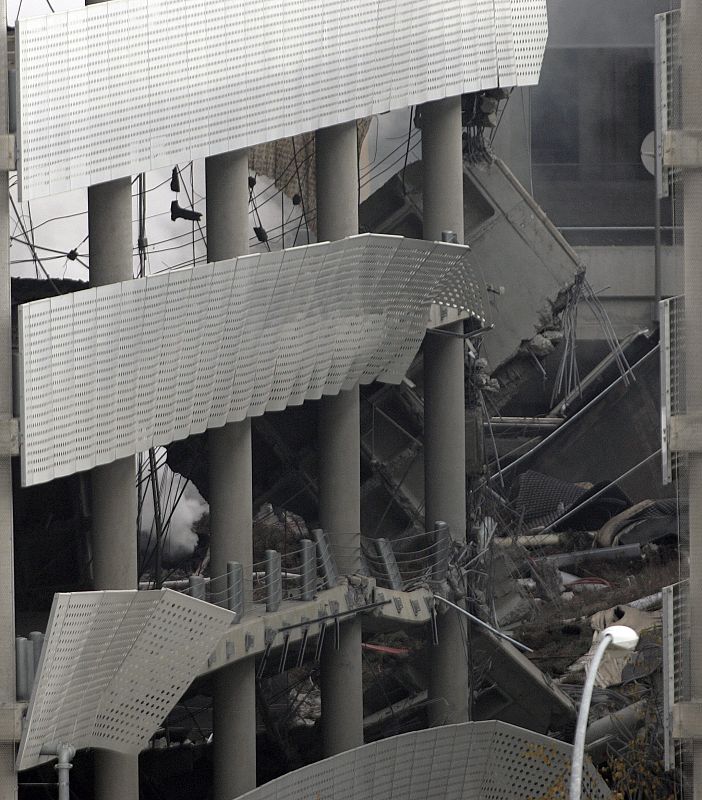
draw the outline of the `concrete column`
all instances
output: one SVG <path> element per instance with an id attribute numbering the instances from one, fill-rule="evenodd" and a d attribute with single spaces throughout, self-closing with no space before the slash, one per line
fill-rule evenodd
<path id="1" fill-rule="evenodd" d="M 236 662 L 217 672 L 214 677 L 213 738 L 214 754 L 213 797 L 217 800 L 232 799 L 256 787 L 256 691 L 255 660 L 251 658 Z"/>
<path id="2" fill-rule="evenodd" d="M 429 530 L 437 520 L 447 521 L 454 539 L 466 541 L 464 344 L 461 338 L 427 333 L 424 345 L 424 430 L 425 520 Z M 442 231 L 452 230 L 461 243 L 464 237 L 461 105 L 460 96 L 424 104 L 422 112 L 423 204 L 423 237 L 429 240 L 440 240 Z M 439 645 L 430 649 L 429 714 L 431 724 L 459 723 L 469 719 L 467 632 L 465 620 L 457 611 L 450 609 L 438 616 Z M 446 329 L 459 334 L 463 329 L 462 323 L 455 323 Z"/>
<path id="3" fill-rule="evenodd" d="M 136 469 L 134 457 L 128 457 L 94 469 L 91 474 L 92 490 L 92 563 L 95 589 L 136 589 L 138 584 L 137 565 L 137 534 L 136 530 L 137 508 Z M 90 282 L 93 287 L 132 279 L 132 216 L 131 179 L 125 178 L 88 187 L 88 220 L 90 259 Z M 106 751 L 95 751 L 95 788 L 97 800 L 139 800 L 138 758 Z"/>
<path id="4" fill-rule="evenodd" d="M 321 400 L 319 412 L 319 511 L 321 527 L 328 532 L 331 547 L 341 574 L 354 574 L 360 565 L 360 445 L 359 394 L 357 388 Z M 351 620 L 340 625 L 338 649 L 334 647 L 333 636 L 327 636 L 322 655 L 322 733 L 324 755 L 329 756 L 363 744 L 363 722 L 361 660 L 361 624 L 359 620 Z M 336 240 L 358 233 L 358 179 L 356 122 L 351 122 L 317 131 L 316 140 L 317 216 L 318 241 Z"/>
<path id="5" fill-rule="evenodd" d="M 702 409 L 702 277 L 702 168 L 683 168 L 684 260 L 685 333 L 686 349 L 684 360 L 688 415 L 699 415 Z M 694 702 L 702 701 L 702 451 L 688 453 L 689 499 L 689 614 L 690 636 L 690 699 Z M 682 65 L 682 96 L 683 128 L 694 133 L 702 127 L 702 5 L 696 0 L 682 0 L 680 29 Z M 702 797 L 702 739 L 695 739 L 693 743 L 693 790 L 696 800 Z"/>
<path id="6" fill-rule="evenodd" d="M 11 708 L 16 701 L 15 684 L 14 579 L 12 481 L 11 458 L 9 452 L 0 451 L 0 704 Z M 12 358 L 9 251 L 9 208 L 8 171 L 0 171 L 0 425 L 5 425 L 12 415 Z M 0 800 L 15 800 L 17 793 L 17 780 L 14 768 L 15 744 L 11 735 L 0 736 Z M 8 135 L 8 99 L 6 81 L 0 84 L 0 135 Z M 7 43 L 5 30 L 0 35 L 0 64 L 7 65 Z M 6 0 L 0 0 L 0 14 L 6 15 Z M 0 434 L 0 442 L 7 438 Z"/>
<path id="7" fill-rule="evenodd" d="M 210 544 L 210 575 L 218 579 L 213 586 L 215 592 L 226 589 L 226 567 L 229 560 L 243 564 L 246 587 L 250 587 L 253 559 L 252 534 L 252 464 L 250 419 L 208 431 L 209 464 Z M 256 718 L 255 663 L 253 657 L 224 668 L 215 675 L 213 703 L 214 800 L 230 800 L 256 787 Z M 211 262 L 224 260 L 248 253 L 248 151 L 241 150 L 207 158 L 205 163 L 206 177 L 207 258 Z"/>
<path id="8" fill-rule="evenodd" d="M 137 515 L 136 466 L 134 457 L 130 457 L 94 469 L 91 474 L 92 492 L 92 550 L 94 585 L 96 589 L 132 589 L 138 587 Z M 88 187 L 88 221 L 90 260 L 90 282 L 93 287 L 133 279 L 131 178 L 124 178 Z M 106 751 L 95 751 L 95 800 L 139 800 L 138 757 Z M 104 0 L 86 0 L 87 6 Z"/>

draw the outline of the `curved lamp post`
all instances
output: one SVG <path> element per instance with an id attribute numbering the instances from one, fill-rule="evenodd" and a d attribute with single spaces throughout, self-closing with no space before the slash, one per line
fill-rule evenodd
<path id="1" fill-rule="evenodd" d="M 622 625 L 613 625 L 608 627 L 603 631 L 597 647 L 593 656 L 589 672 L 584 687 L 578 715 L 572 754 L 572 766 L 569 787 L 569 800 L 581 800 L 583 764 L 586 732 L 592 695 L 596 677 L 601 661 L 606 650 L 609 646 L 620 651 L 633 651 L 638 644 L 639 636 L 633 629 Z"/>

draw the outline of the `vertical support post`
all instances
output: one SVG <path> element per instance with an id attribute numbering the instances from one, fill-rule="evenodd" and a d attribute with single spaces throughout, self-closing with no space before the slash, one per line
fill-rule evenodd
<path id="1" fill-rule="evenodd" d="M 270 613 L 276 611 L 280 608 L 282 597 L 282 579 L 281 556 L 276 550 L 265 550 L 265 573 L 266 583 L 265 587 L 266 605 L 266 611 Z"/>
<path id="2" fill-rule="evenodd" d="M 28 634 L 30 639 L 33 643 L 34 655 L 35 673 L 38 668 L 39 663 L 44 643 L 45 634 L 39 631 L 33 631 Z"/>
<path id="3" fill-rule="evenodd" d="M 135 458 L 129 457 L 93 469 L 91 473 L 92 493 L 92 552 L 93 584 L 96 589 L 133 589 L 137 587 L 137 499 Z M 126 178 L 88 187 L 88 223 L 90 250 L 90 282 L 93 287 L 132 279 L 132 214 L 131 181 Z M 138 757 L 107 751 L 95 751 L 95 800 L 138 800 L 139 790 Z"/>
<path id="4" fill-rule="evenodd" d="M 16 700 L 15 657 L 14 592 L 13 518 L 11 457 L 9 452 L 0 452 L 0 705 L 13 706 Z M 12 355 L 9 244 L 9 172 L 0 169 L 0 426 L 13 416 L 12 395 Z M 17 780 L 14 766 L 15 746 L 14 741 L 0 741 L 0 800 L 14 800 L 17 795 Z M 0 136 L 9 135 L 7 80 L 0 81 Z M 8 63 L 6 30 L 4 25 L 0 35 L 0 64 L 6 76 Z M 7 11 L 6 0 L 0 0 L 0 13 L 5 20 Z"/>
<path id="5" fill-rule="evenodd" d="M 136 532 L 137 504 L 135 458 L 129 457 L 93 469 L 91 473 L 92 491 L 92 552 L 93 584 L 96 589 L 133 589 L 137 587 L 137 536 Z M 92 286 L 100 286 L 132 278 L 132 207 L 130 178 L 88 187 L 88 224 L 90 248 L 90 282 Z M 138 800 L 139 788 L 138 757 L 96 750 L 95 790 L 97 800 Z"/>
<path id="6" fill-rule="evenodd" d="M 34 647 L 33 642 L 23 637 L 20 642 L 20 647 L 25 651 L 24 664 L 26 672 L 27 700 L 31 697 L 35 676 Z"/>
<path id="7" fill-rule="evenodd" d="M 380 538 L 374 541 L 379 556 L 383 564 L 390 588 L 394 590 L 402 590 L 402 580 L 396 558 L 390 542 L 384 538 Z"/>
<path id="8" fill-rule="evenodd" d="M 206 600 L 206 587 L 205 578 L 200 575 L 191 575 L 189 578 L 189 595 L 195 599 Z"/>
<path id="9" fill-rule="evenodd" d="M 92 495 L 92 554 L 93 584 L 96 589 L 134 589 L 138 587 L 137 546 L 137 509 L 136 468 L 134 456 L 92 469 L 91 475 Z M 99 286 L 131 279 L 133 275 L 131 178 L 123 178 L 88 187 L 88 227 L 90 254 L 90 286 Z M 106 751 L 95 751 L 95 800 L 139 800 L 138 757 Z M 104 0 L 86 0 L 87 6 Z"/>
<path id="10" fill-rule="evenodd" d="M 360 443 L 359 390 L 355 388 L 321 400 L 319 412 L 319 514 L 321 526 L 329 536 L 332 551 L 341 574 L 354 574 L 360 569 Z M 322 735 L 324 756 L 330 756 L 363 744 L 363 724 L 361 658 L 361 622 L 355 619 L 340 625 L 338 648 L 329 640 L 324 643 L 321 663 Z M 358 158 L 356 121 L 316 131 L 317 221 L 318 241 L 337 240 L 358 233 Z"/>
<path id="11" fill-rule="evenodd" d="M 246 586 L 250 586 L 253 564 L 252 521 L 252 461 L 250 420 L 246 419 L 208 432 L 211 547 L 210 571 L 213 577 L 226 575 L 229 561 L 241 564 Z M 220 669 L 215 676 L 213 704 L 214 751 L 213 764 L 214 800 L 230 800 L 256 787 L 256 738 L 255 663 L 252 657 Z M 221 261 L 248 253 L 248 150 L 241 150 L 210 157 L 205 160 L 206 182 L 207 256 L 209 262 Z"/>
<path id="12" fill-rule="evenodd" d="M 16 699 L 20 701 L 28 701 L 30 690 L 28 686 L 27 674 L 28 676 L 27 663 L 28 653 L 23 644 L 26 640 L 25 637 L 16 637 L 15 642 L 15 661 L 16 683 Z"/>
<path id="13" fill-rule="evenodd" d="M 702 413 L 702 279 L 702 167 L 683 168 L 684 260 L 685 333 L 686 351 L 685 356 L 686 414 L 691 415 Z M 690 452 L 688 459 L 689 499 L 689 588 L 690 670 L 690 699 L 698 702 L 702 697 L 702 452 Z M 682 0 L 680 28 L 682 72 L 682 118 L 684 130 L 694 132 L 702 128 L 702 63 L 700 47 L 702 40 L 702 5 L 696 0 Z M 696 798 L 702 797 L 702 740 L 696 739 L 693 743 L 693 793 Z"/>
<path id="14" fill-rule="evenodd" d="M 428 333 L 424 343 L 424 435 L 425 517 L 427 521 L 446 520 L 455 540 L 464 541 L 466 537 L 464 344 L 460 336 L 441 336 Z M 454 231 L 459 243 L 464 238 L 461 98 L 457 96 L 425 104 L 422 109 L 423 206 L 423 236 L 429 240 L 440 240 L 442 231 Z M 429 682 L 430 724 L 460 723 L 469 719 L 468 661 L 464 643 L 467 637 L 466 620 L 456 611 L 450 610 L 437 616 L 439 645 L 432 650 Z M 446 327 L 450 332 L 463 333 L 463 324 L 459 322 Z"/>
<path id="15" fill-rule="evenodd" d="M 301 599 L 304 601 L 310 601 L 314 598 L 316 587 L 316 550 L 314 542 L 308 539 L 304 539 L 300 542 L 302 551 L 301 556 Z"/>
<path id="16" fill-rule="evenodd" d="M 229 610 L 237 614 L 236 622 L 239 622 L 244 612 L 244 576 L 242 564 L 230 560 L 227 564 L 227 590 L 226 605 Z"/>

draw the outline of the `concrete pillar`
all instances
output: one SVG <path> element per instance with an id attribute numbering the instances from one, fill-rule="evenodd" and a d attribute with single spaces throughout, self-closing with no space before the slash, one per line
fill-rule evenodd
<path id="1" fill-rule="evenodd" d="M 702 409 L 702 277 L 702 168 L 683 168 L 684 262 L 685 329 L 686 352 L 684 359 L 688 415 L 699 415 Z M 690 699 L 694 702 L 702 701 L 702 454 L 699 450 L 688 455 L 689 505 L 689 610 L 690 640 Z M 702 42 L 702 5 L 696 0 L 682 0 L 680 29 L 682 65 L 682 94 L 683 128 L 695 134 L 702 126 L 702 70 L 700 46 Z M 702 798 L 702 738 L 693 741 L 693 786 L 695 800 Z"/>
<path id="2" fill-rule="evenodd" d="M 11 455 L 0 448 L 0 705 L 10 707 L 15 704 L 15 663 L 13 521 Z M 0 425 L 6 425 L 13 412 L 12 401 L 12 354 L 9 252 L 9 176 L 7 171 L 0 171 Z M 0 800 L 15 800 L 17 793 L 17 780 L 14 768 L 15 744 L 13 735 L 0 736 Z M 8 99 L 6 81 L 0 84 L 0 135 L 8 135 Z M 7 65 L 7 43 L 5 30 L 0 35 L 0 64 Z M 6 0 L 0 0 L 0 14 L 6 15 Z M 4 434 L 0 434 L 0 443 L 8 439 Z"/>
<path id="3" fill-rule="evenodd" d="M 136 466 L 133 456 L 94 469 L 91 474 L 92 492 L 92 554 L 93 580 L 95 589 L 136 589 L 138 584 L 137 565 L 137 536 L 136 527 L 137 511 Z M 132 216 L 131 179 L 125 178 L 88 187 L 88 220 L 90 259 L 90 282 L 93 287 L 132 279 Z M 97 800 L 139 800 L 138 758 L 106 751 L 95 751 L 95 788 Z"/>
<path id="4" fill-rule="evenodd" d="M 424 432 L 425 520 L 429 530 L 438 519 L 448 522 L 453 538 L 464 542 L 466 537 L 464 344 L 462 338 L 427 333 L 424 345 Z M 423 204 L 423 237 L 429 240 L 440 240 L 443 231 L 452 230 L 462 243 L 464 235 L 461 105 L 460 96 L 424 104 L 422 112 Z M 430 649 L 429 714 L 431 724 L 459 723 L 469 719 L 467 632 L 465 620 L 457 611 L 451 609 L 438 616 L 439 645 Z M 462 333 L 462 323 L 455 323 L 446 329 L 456 333 Z"/>
<path id="5" fill-rule="evenodd" d="M 354 574 L 360 565 L 360 443 L 359 394 L 357 387 L 336 396 L 323 398 L 319 410 L 319 511 L 321 527 L 328 533 L 332 550 L 341 574 Z M 326 637 L 321 662 L 322 732 L 324 756 L 329 756 L 363 744 L 363 722 L 361 660 L 361 624 L 359 620 L 350 620 L 340 625 L 338 650 L 331 636 Z M 356 122 L 351 122 L 316 131 L 317 221 L 318 241 L 336 240 L 358 233 L 358 179 Z"/>
<path id="6" fill-rule="evenodd" d="M 96 589 L 132 589 L 138 587 L 137 516 L 136 465 L 133 456 L 94 469 L 91 474 L 92 494 L 92 550 L 94 585 Z M 131 178 L 124 178 L 88 187 L 88 222 L 90 261 L 90 282 L 93 287 L 133 279 Z M 95 800 L 139 800 L 139 787 L 138 757 L 106 751 L 95 751 Z M 87 6 L 104 0 L 86 0 Z"/>
<path id="7" fill-rule="evenodd" d="M 250 419 L 208 431 L 209 464 L 210 544 L 210 574 L 215 580 L 213 592 L 226 590 L 227 561 L 236 561 L 243 565 L 245 586 L 250 588 L 253 559 L 252 536 L 252 464 Z M 256 787 L 256 718 L 255 663 L 253 657 L 224 668 L 215 675 L 213 703 L 214 800 L 230 800 Z M 241 150 L 207 158 L 205 163 L 206 177 L 207 258 L 211 262 L 224 260 L 248 253 L 248 151 Z M 227 605 L 226 598 L 222 597 L 222 605 Z"/>

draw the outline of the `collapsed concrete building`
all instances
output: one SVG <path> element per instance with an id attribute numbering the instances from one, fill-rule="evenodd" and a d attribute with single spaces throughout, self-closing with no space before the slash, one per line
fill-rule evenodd
<path id="1" fill-rule="evenodd" d="M 136 736 L 118 746 L 116 716 L 97 724 L 108 702 L 102 695 L 76 747 L 97 747 L 96 797 L 135 796 L 138 779 L 134 751 L 149 741 L 141 772 L 188 793 L 203 776 L 191 750 L 189 769 L 173 769 L 171 747 L 201 725 L 214 736 L 203 736 L 215 799 L 232 798 L 255 786 L 257 726 L 266 730 L 286 769 L 306 754 L 337 754 L 383 734 L 388 717 L 403 730 L 467 719 L 498 719 L 530 730 L 534 738 L 497 726 L 495 736 L 514 739 L 509 759 L 548 746 L 565 759 L 568 752 L 538 734 L 567 732 L 575 714 L 573 700 L 501 634 L 515 597 L 514 555 L 493 559 L 486 633 L 467 623 L 436 600 L 466 600 L 461 585 L 484 537 L 486 513 L 466 514 L 466 488 L 485 481 L 485 460 L 514 469 L 506 453 L 518 446 L 532 469 L 556 472 L 576 426 L 566 423 L 592 398 L 580 390 L 628 386 L 616 354 L 599 353 L 588 381 L 568 385 L 555 414 L 504 412 L 533 376 L 525 362 L 542 375 L 544 357 L 564 360 L 563 327 L 582 279 L 582 264 L 535 202 L 500 160 L 463 161 L 460 93 L 474 98 L 490 90 L 490 79 L 449 96 L 420 105 L 425 156 L 363 205 L 356 225 L 356 112 L 279 127 L 267 111 L 265 133 L 246 131 L 250 141 L 317 128 L 317 229 L 334 244 L 324 256 L 319 248 L 240 261 L 248 238 L 248 158 L 240 147 L 208 151 L 208 263 L 204 271 L 175 271 L 172 278 L 131 283 L 130 179 L 104 183 L 106 173 L 69 162 L 72 185 L 90 185 L 92 292 L 22 308 L 19 327 L 22 475 L 17 518 L 32 534 L 17 548 L 23 624 L 35 627 L 31 612 L 45 613 L 56 589 L 76 594 L 66 602 L 85 603 L 92 620 L 79 629 L 87 660 L 110 589 L 136 589 L 140 577 L 128 520 L 134 515 L 133 452 L 146 446 L 167 445 L 169 464 L 193 481 L 210 504 L 208 589 L 201 559 L 188 584 L 189 599 L 221 606 L 232 627 L 193 663 L 192 684 L 163 726 L 161 704 Z M 71 702 L 81 697 L 81 682 L 44 658 L 34 690 L 20 753 L 21 770 L 57 754 L 41 751 L 48 716 L 56 716 L 53 738 L 72 728 L 71 703 L 49 705 L 50 687 L 65 680 Z M 367 635 L 403 629 L 432 643 L 407 670 L 407 681 L 388 704 L 389 669 L 363 697 L 362 628 Z M 311 663 L 320 666 L 321 715 L 314 747 L 303 734 L 291 748 L 273 702 L 281 690 L 286 698 L 284 716 L 298 700 L 291 672 Z M 250 381 L 244 416 L 215 414 L 212 389 L 206 421 L 180 418 L 188 389 L 207 377 L 208 341 L 214 342 L 225 395 Z M 23 118 L 23 192 L 62 191 L 66 175 L 49 171 L 45 182 L 33 159 L 31 105 Z M 45 580 L 25 564 L 52 529 L 71 543 L 63 564 L 51 564 Z M 140 350 L 142 383 L 131 381 L 124 360 L 146 330 L 165 329 L 156 352 Z M 252 510 L 269 503 L 283 534 L 251 542 Z M 118 408 L 100 396 L 110 382 L 120 398 L 169 395 L 168 406 Z M 99 424 L 77 432 L 65 424 L 89 394 Z M 155 133 L 153 164 L 169 165 L 179 154 L 165 143 L 167 127 Z M 41 31 L 28 25 L 19 77 L 35 74 L 31 56 Z M 47 647 L 62 648 L 63 606 L 55 600 Z M 128 657 L 117 654 L 107 693 L 130 679 Z M 483 406 L 476 388 L 491 385 L 504 393 L 495 411 Z M 232 310 L 205 292 L 218 280 L 240 308 Z M 475 766 L 494 729 L 482 728 L 470 757 Z M 137 694 L 116 694 L 142 713 L 154 697 Z M 65 503 L 64 517 L 49 520 L 36 505 Z M 96 391 L 77 381 L 93 356 Z M 480 615 L 485 586 L 477 580 L 469 603 Z M 435 301 L 422 354 L 414 362 L 431 301 Z M 538 776 L 544 791 L 564 778 L 545 770 Z M 467 637 L 483 683 L 466 667 Z M 10 726 L 15 737 L 27 697 L 21 697 Z M 288 319 L 293 304 L 306 304 L 305 321 Z M 588 790 L 594 798 L 605 790 L 592 771 Z M 613 460 L 610 474 L 585 476 L 610 481 L 621 474 Z M 450 242 L 451 232 L 471 245 L 470 254 Z M 101 598 L 78 596 L 76 589 L 106 590 Z M 118 417 L 114 442 L 99 439 Z M 646 430 L 655 402 L 639 409 Z M 376 377 L 391 378 L 398 388 L 369 383 Z M 381 236 L 388 233 L 408 236 L 407 246 Z M 646 336 L 634 343 L 648 353 L 654 345 Z M 343 779 L 343 769 L 329 766 L 331 781 Z M 539 3 L 533 18 L 545 23 L 545 10 Z M 506 769 L 502 791 L 515 791 Z M 350 240 L 360 229 L 380 235 Z M 409 286 L 408 273 L 426 280 Z M 153 665 L 144 654 L 142 675 Z M 317 536 L 312 562 L 308 542 Z M 651 400 L 647 379 L 641 395 Z"/>

